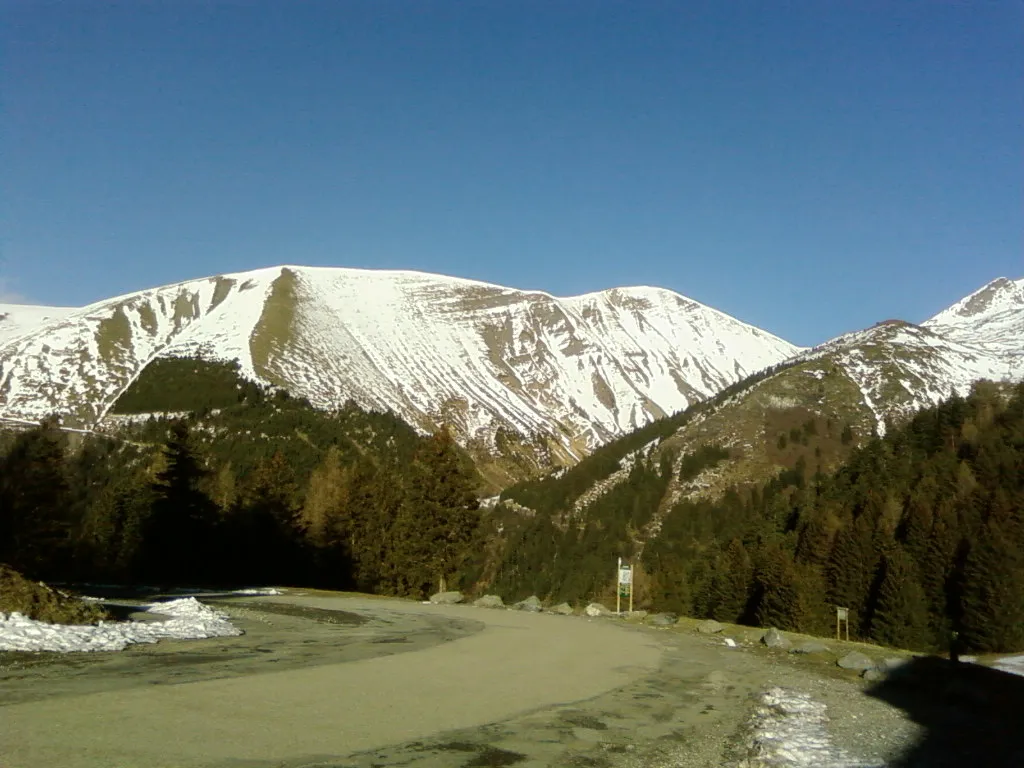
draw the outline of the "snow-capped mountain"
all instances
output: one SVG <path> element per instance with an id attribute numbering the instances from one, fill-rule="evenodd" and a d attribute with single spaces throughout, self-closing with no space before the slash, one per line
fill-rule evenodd
<path id="1" fill-rule="evenodd" d="M 1011 377 L 1015 379 L 1024 378 L 1024 299 L 1024 279 L 1013 280 L 998 278 L 922 324 L 924 327 L 948 339 L 983 349 L 989 354 L 1006 362 Z"/>
<path id="2" fill-rule="evenodd" d="M 414 272 L 294 267 L 277 267 L 186 282 L 122 296 L 74 310 L 7 307 L 9 326 L 0 321 L 0 417 L 38 419 L 55 411 L 86 427 L 102 421 L 117 398 L 149 362 L 159 357 L 199 355 L 212 359 L 237 360 L 244 375 L 286 388 L 323 408 L 336 407 L 351 399 L 363 407 L 390 410 L 423 430 L 447 422 L 465 443 L 492 447 L 502 434 L 546 442 L 569 462 L 603 441 L 711 395 L 751 373 L 784 360 L 800 350 L 781 339 L 672 292 L 655 288 L 622 288 L 566 299 L 473 281 Z"/>
<path id="3" fill-rule="evenodd" d="M 717 398 L 699 413 L 677 419 L 680 424 L 658 448 L 658 452 L 673 451 L 678 467 L 686 456 L 711 443 L 729 450 L 729 458 L 686 482 L 674 477 L 669 484 L 662 512 L 681 498 L 716 494 L 736 484 L 762 483 L 801 458 L 812 471 L 835 469 L 855 445 L 864 443 L 873 433 L 884 433 L 889 421 L 898 421 L 956 394 L 965 395 L 979 379 L 1008 383 L 1024 381 L 1024 280 L 1011 281 L 1001 277 L 920 325 L 891 320 L 862 331 L 846 334 L 812 349 L 799 352 L 770 374 L 748 381 Z M 621 470 L 599 481 L 578 498 L 577 507 L 585 506 L 628 477 L 629 463 L 624 461 Z M 660 524 L 657 515 L 648 534 L 655 535 Z M 587 510 L 578 508 L 573 511 L 585 516 Z"/>

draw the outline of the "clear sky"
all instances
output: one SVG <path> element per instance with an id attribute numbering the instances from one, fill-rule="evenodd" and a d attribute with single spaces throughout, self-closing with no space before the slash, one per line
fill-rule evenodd
<path id="1" fill-rule="evenodd" d="M 547 0 L 291 0 L 58 2 L 0 0 L 0 292 L 3 298 L 72 306 L 179 280 L 284 263 L 418 269 L 569 295 L 620 285 L 642 284 L 668 287 L 803 345 L 895 316 L 919 322 L 997 276 L 1024 277 L 1024 3 L 872 0 L 782 2 Z"/>

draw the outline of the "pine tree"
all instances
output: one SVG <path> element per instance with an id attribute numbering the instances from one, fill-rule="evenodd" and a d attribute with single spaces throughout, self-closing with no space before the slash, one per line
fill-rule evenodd
<path id="1" fill-rule="evenodd" d="M 151 513 L 146 521 L 142 543 L 144 576 L 166 583 L 209 580 L 215 573 L 217 511 L 215 505 L 200 488 L 206 474 L 192 446 L 189 427 L 186 421 L 177 421 L 172 425 L 164 450 L 166 465 L 157 475 L 150 488 L 153 498 Z"/>
<path id="2" fill-rule="evenodd" d="M 928 603 L 919 581 L 913 561 L 899 549 L 893 548 L 884 556 L 882 565 L 884 573 L 881 583 L 877 604 L 872 617 L 871 636 L 880 643 L 896 647 L 917 650 L 929 649 L 932 640 L 928 617 Z"/>
<path id="3" fill-rule="evenodd" d="M 422 447 L 413 469 L 413 478 L 392 529 L 391 569 L 398 589 L 409 594 L 424 595 L 434 588 L 446 589 L 448 578 L 453 575 L 468 554 L 468 548 L 480 519 L 475 491 L 475 478 L 459 454 L 452 435 L 443 428 Z"/>
<path id="4" fill-rule="evenodd" d="M 711 580 L 709 613 L 712 618 L 721 621 L 736 623 L 749 619 L 747 615 L 751 595 L 753 576 L 753 565 L 744 545 L 738 538 L 733 538 L 722 557 L 718 557 L 716 571 Z"/>
<path id="5" fill-rule="evenodd" d="M 971 549 L 965 564 L 960 635 L 966 647 L 975 651 L 995 652 L 1020 651 L 1024 645 L 1024 527 L 1017 518 L 1002 524 L 992 520 L 986 526 L 979 541 Z"/>
<path id="6" fill-rule="evenodd" d="M 833 605 L 848 608 L 851 612 L 851 628 L 862 626 L 867 614 L 872 583 L 878 558 L 868 520 L 863 516 L 841 528 L 837 535 L 827 569 L 829 587 L 828 598 Z"/>
<path id="7" fill-rule="evenodd" d="M 76 522 L 71 511 L 65 456 L 67 440 L 59 430 L 57 419 L 47 419 L 40 427 L 18 434 L 7 454 L 0 463 L 0 560 L 33 577 L 68 576 L 71 568 L 72 532 Z"/>

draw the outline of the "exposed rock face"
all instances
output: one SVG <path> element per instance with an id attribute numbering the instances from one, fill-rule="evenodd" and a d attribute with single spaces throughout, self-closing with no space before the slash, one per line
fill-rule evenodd
<path id="1" fill-rule="evenodd" d="M 496 595 L 484 595 L 473 602 L 474 606 L 479 607 L 497 609 L 506 607 L 501 597 Z"/>
<path id="2" fill-rule="evenodd" d="M 454 591 L 436 593 L 429 598 L 429 601 L 433 604 L 441 604 L 448 605 L 462 603 L 464 599 L 464 597 L 461 592 Z"/>

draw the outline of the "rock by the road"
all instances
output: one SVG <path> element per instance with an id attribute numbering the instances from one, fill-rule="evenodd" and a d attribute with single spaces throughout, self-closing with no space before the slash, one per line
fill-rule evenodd
<path id="1" fill-rule="evenodd" d="M 501 597 L 497 595 L 484 595 L 473 602 L 474 607 L 491 608 L 504 608 L 505 605 Z"/>
<path id="2" fill-rule="evenodd" d="M 869 669 L 864 670 L 862 674 L 863 679 L 868 682 L 879 682 L 884 680 L 888 677 L 888 673 L 883 669 L 873 667 Z"/>
<path id="3" fill-rule="evenodd" d="M 724 625 L 712 619 L 708 619 L 699 623 L 696 628 L 696 632 L 703 634 L 714 634 L 722 632 L 725 628 Z"/>
<path id="4" fill-rule="evenodd" d="M 530 612 L 542 612 L 542 605 L 540 599 L 534 595 L 514 604 L 514 609 Z"/>
<path id="5" fill-rule="evenodd" d="M 448 591 L 436 593 L 430 596 L 429 600 L 431 604 L 450 605 L 463 603 L 464 597 L 460 591 Z"/>
<path id="6" fill-rule="evenodd" d="M 668 612 L 661 613 L 658 613 L 648 617 L 648 622 L 655 626 L 670 626 L 678 623 L 678 617 L 676 614 Z"/>
<path id="7" fill-rule="evenodd" d="M 808 654 L 827 653 L 831 650 L 828 646 L 821 642 L 815 641 L 807 641 L 791 649 L 790 653 L 803 654 Z"/>
<path id="8" fill-rule="evenodd" d="M 879 669 L 887 673 L 891 673 L 905 666 L 910 663 L 911 659 L 898 657 L 890 657 L 885 659 L 877 665 Z"/>
<path id="9" fill-rule="evenodd" d="M 550 612 L 560 615 L 572 615 L 574 612 L 572 606 L 564 602 L 557 605 L 550 609 Z"/>
<path id="10" fill-rule="evenodd" d="M 600 603 L 592 602 L 586 606 L 584 613 L 588 616 L 592 617 L 607 616 L 615 615 L 609 609 Z"/>
<path id="11" fill-rule="evenodd" d="M 858 671 L 864 671 L 875 667 L 875 662 L 870 658 L 864 654 L 854 650 L 838 660 L 837 665 L 842 668 Z"/>
<path id="12" fill-rule="evenodd" d="M 766 646 L 770 648 L 776 648 L 785 649 L 789 647 L 791 643 L 777 628 L 772 627 L 768 629 L 762 637 L 761 642 Z"/>

